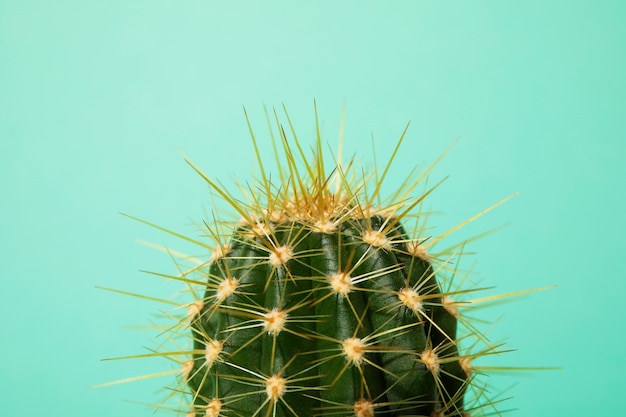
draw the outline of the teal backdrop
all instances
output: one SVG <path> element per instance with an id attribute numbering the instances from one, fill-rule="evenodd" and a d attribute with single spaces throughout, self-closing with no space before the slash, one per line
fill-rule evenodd
<path id="1" fill-rule="evenodd" d="M 436 230 L 444 230 L 516 191 L 517 197 L 450 237 L 455 242 L 500 225 L 506 227 L 470 245 L 477 279 L 494 293 L 556 285 L 551 289 L 500 304 L 484 313 L 498 322 L 488 335 L 516 351 L 492 363 L 562 369 L 496 373 L 488 382 L 512 398 L 500 406 L 511 416 L 604 416 L 620 414 L 626 365 L 622 319 L 626 284 L 624 263 L 626 150 L 626 3 L 619 1 L 304 1 L 0 0 L 0 30 L 0 414 L 4 416 L 153 416 L 153 409 L 143 404 L 158 403 L 171 376 L 100 388 L 94 385 L 171 369 L 161 360 L 104 361 L 100 359 L 148 352 L 154 333 L 144 329 L 162 305 L 97 289 L 97 285 L 165 297 L 171 288 L 138 270 L 175 271 L 169 256 L 137 242 L 137 238 L 174 248 L 186 248 L 178 240 L 119 215 L 122 211 L 197 237 L 194 223 L 211 217 L 213 202 L 206 186 L 182 159 L 187 155 L 211 177 L 229 184 L 253 176 L 253 155 L 243 113 L 245 106 L 261 141 L 267 140 L 263 107 L 287 107 L 304 143 L 314 136 L 313 103 L 316 99 L 324 139 L 334 148 L 344 105 L 346 110 L 344 154 L 358 153 L 359 160 L 383 162 L 409 120 L 409 133 L 385 186 L 390 193 L 416 164 L 424 168 L 452 143 L 452 150 L 431 174 L 432 182 L 450 176 L 428 201 Z"/>

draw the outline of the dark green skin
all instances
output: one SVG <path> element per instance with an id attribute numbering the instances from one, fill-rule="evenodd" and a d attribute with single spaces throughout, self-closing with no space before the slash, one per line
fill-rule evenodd
<path id="1" fill-rule="evenodd" d="M 457 349 L 442 332 L 454 339 L 456 335 L 456 318 L 444 309 L 438 296 L 429 300 L 426 312 L 441 330 L 399 303 L 396 292 L 405 287 L 408 279 L 410 287 L 427 280 L 419 293 L 439 294 L 440 290 L 429 263 L 409 255 L 404 242 L 406 235 L 399 225 L 386 234 L 393 243 L 391 248 L 383 249 L 363 243 L 362 230 L 380 230 L 386 220 L 376 216 L 368 219 L 344 221 L 335 233 L 320 233 L 293 222 L 275 225 L 274 245 L 297 244 L 294 248 L 295 256 L 284 265 L 273 267 L 267 260 L 267 237 L 246 237 L 242 228 L 236 231 L 231 243 L 233 250 L 210 266 L 209 283 L 216 284 L 230 275 L 239 279 L 241 289 L 228 297 L 217 308 L 214 304 L 216 285 L 207 286 L 202 313 L 191 325 L 194 335 L 194 367 L 188 382 L 192 392 L 197 417 L 204 416 L 203 407 L 215 397 L 223 401 L 222 413 L 226 416 L 267 416 L 269 405 L 263 382 L 240 367 L 266 378 L 280 371 L 282 377 L 287 379 L 287 391 L 275 404 L 276 416 L 354 416 L 353 404 L 363 398 L 382 405 L 375 408 L 376 416 L 429 416 L 443 406 L 447 415 L 460 415 L 463 409 L 463 394 L 467 378 L 457 360 L 445 361 L 445 357 L 457 357 Z M 266 333 L 261 326 L 230 331 L 231 327 L 250 322 L 251 318 L 236 313 L 227 307 L 255 306 L 257 311 L 268 311 L 276 307 L 289 311 L 286 329 L 275 335 Z M 339 342 L 351 337 L 364 338 L 403 326 L 410 326 L 384 334 L 377 351 L 365 353 L 366 360 L 358 366 L 348 362 Z M 346 296 L 332 292 L 324 278 L 340 271 L 350 270 L 360 261 L 350 275 L 354 277 L 398 265 L 402 268 L 362 282 Z M 427 348 L 442 346 L 437 352 L 443 363 L 439 378 L 443 387 L 438 388 L 433 375 L 419 359 L 419 354 Z M 207 368 L 203 353 L 207 338 L 226 341 L 220 359 Z M 377 345 L 375 338 L 369 338 L 368 344 Z"/>

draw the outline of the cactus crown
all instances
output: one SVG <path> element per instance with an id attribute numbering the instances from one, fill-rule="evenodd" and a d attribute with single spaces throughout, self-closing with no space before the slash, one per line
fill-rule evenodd
<path id="1" fill-rule="evenodd" d="M 493 411 L 493 401 L 488 400 L 472 362 L 477 357 L 500 353 L 462 314 L 469 295 L 478 288 L 463 288 L 464 278 L 457 266 L 463 243 L 433 254 L 433 245 L 459 227 L 438 236 L 429 236 L 421 203 L 435 187 L 418 189 L 434 164 L 419 176 L 411 175 L 388 200 L 381 200 L 382 185 L 406 133 L 405 129 L 383 171 L 357 169 L 354 159 L 342 165 L 339 154 L 330 170 L 325 166 L 322 141 L 316 116 L 317 137 L 312 158 L 308 159 L 285 111 L 292 137 L 290 141 L 274 112 L 280 140 L 272 142 L 278 165 L 278 181 L 272 180 L 263 163 L 256 139 L 250 130 L 260 174 L 252 185 L 239 185 L 241 197 L 215 182 L 189 161 L 210 187 L 238 213 L 240 221 L 203 223 L 203 232 L 214 241 L 210 245 L 147 223 L 208 249 L 206 260 L 181 255 L 182 262 L 193 262 L 178 275 L 156 275 L 185 283 L 193 296 L 182 316 L 177 308 L 167 313 L 176 323 L 168 328 L 169 342 L 178 337 L 189 338 L 188 345 L 145 356 L 164 356 L 180 365 L 180 385 L 171 392 L 182 392 L 186 416 L 298 416 L 469 416 Z"/>

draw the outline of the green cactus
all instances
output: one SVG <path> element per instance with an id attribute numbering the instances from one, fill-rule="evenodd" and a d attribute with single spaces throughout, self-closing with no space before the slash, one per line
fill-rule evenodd
<path id="1" fill-rule="evenodd" d="M 173 393 L 183 393 L 187 417 L 312 416 L 344 417 L 401 416 L 466 416 L 493 412 L 495 400 L 486 400 L 487 392 L 471 362 L 478 357 L 500 353 L 500 347 L 492 345 L 461 312 L 473 302 L 466 297 L 480 288 L 463 288 L 465 277 L 457 268 L 464 242 L 432 254 L 434 245 L 462 225 L 438 236 L 430 236 L 422 203 L 435 186 L 417 191 L 432 166 L 418 177 L 410 176 L 388 200 L 380 197 L 384 181 L 406 133 L 405 129 L 382 173 L 373 168 L 370 173 L 356 168 L 354 160 L 342 164 L 339 155 L 328 171 L 316 118 L 317 138 L 312 157 L 308 159 L 286 115 L 293 138 L 289 140 L 277 116 L 279 141 L 271 141 L 278 165 L 278 180 L 274 181 L 266 171 L 255 135 L 251 134 L 259 168 L 259 176 L 252 185 L 239 186 L 240 196 L 210 179 L 190 162 L 211 188 L 239 214 L 240 222 L 215 221 L 203 224 L 203 232 L 213 240 L 210 245 L 147 223 L 213 251 L 203 260 L 179 255 L 183 259 L 196 262 L 178 275 L 156 275 L 185 283 L 194 299 L 183 303 L 187 314 L 180 316 L 177 308 L 167 313 L 176 323 L 168 328 L 168 342 L 180 336 L 189 340 L 186 348 L 177 341 L 174 348 L 139 356 L 164 356 L 180 365 L 180 381 Z M 467 220 L 472 220 L 500 203 Z M 465 332 L 457 336 L 457 327 Z"/>
<path id="2" fill-rule="evenodd" d="M 257 415 L 269 411 L 278 416 L 339 415 L 343 416 L 408 415 L 459 414 L 463 409 L 463 393 L 471 375 L 469 368 L 463 366 L 456 347 L 456 312 L 443 299 L 432 267 L 419 243 L 411 240 L 402 228 L 398 218 L 374 213 L 371 208 L 355 204 L 354 196 L 344 198 L 342 190 L 333 194 L 316 180 L 306 188 L 314 192 L 300 200 L 284 198 L 272 213 L 257 213 L 234 231 L 230 243 L 219 251 L 210 268 L 207 290 L 192 319 L 195 354 L 188 378 L 199 416 L 208 408 L 222 408 L 224 415 Z"/>

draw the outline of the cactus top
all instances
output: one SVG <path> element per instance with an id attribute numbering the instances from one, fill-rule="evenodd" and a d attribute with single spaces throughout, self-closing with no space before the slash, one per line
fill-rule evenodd
<path id="1" fill-rule="evenodd" d="M 200 172 L 211 187 L 237 210 L 242 219 L 217 236 L 220 240 L 213 253 L 202 298 L 190 306 L 189 315 L 194 343 L 193 359 L 185 367 L 193 404 L 192 416 L 343 416 L 460 415 L 464 413 L 464 394 L 472 372 L 460 363 L 470 357 L 459 355 L 456 339 L 457 314 L 453 300 L 441 290 L 428 256 L 426 238 L 411 238 L 402 224 L 430 191 L 410 199 L 420 181 L 406 182 L 386 205 L 379 203 L 382 183 L 392 163 L 393 157 L 380 176 L 378 171 L 354 173 L 354 162 L 343 165 L 338 160 L 330 172 L 326 173 L 319 136 L 312 160 L 307 160 L 298 141 L 291 145 L 282 135 L 285 165 L 280 166 L 278 184 L 271 183 L 255 144 L 261 174 L 253 188 L 240 187 L 246 198 L 241 200 Z"/>

